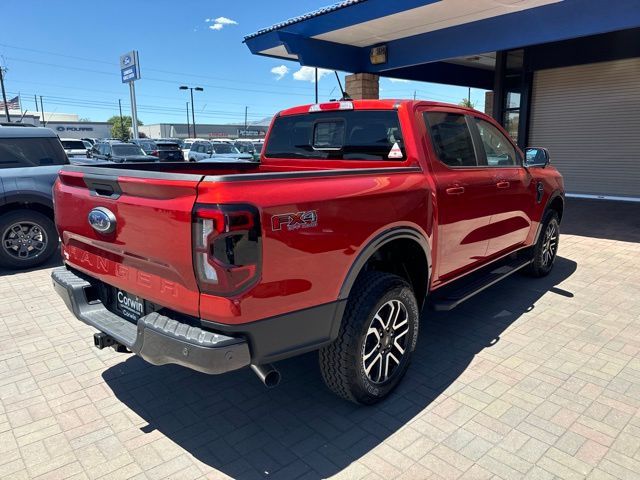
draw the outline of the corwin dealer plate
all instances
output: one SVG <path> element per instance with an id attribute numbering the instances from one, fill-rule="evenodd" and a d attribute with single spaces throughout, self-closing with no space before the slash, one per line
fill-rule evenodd
<path id="1" fill-rule="evenodd" d="M 115 302 L 116 308 L 120 314 L 126 318 L 136 322 L 140 317 L 144 315 L 145 309 L 144 300 L 135 295 L 129 293 L 118 289 L 115 289 Z"/>

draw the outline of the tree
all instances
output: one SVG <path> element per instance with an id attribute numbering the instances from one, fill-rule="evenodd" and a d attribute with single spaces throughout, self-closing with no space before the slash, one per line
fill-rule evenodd
<path id="1" fill-rule="evenodd" d="M 112 125 L 111 132 L 111 137 L 120 139 L 123 141 L 128 141 L 131 137 L 131 133 L 132 121 L 131 116 L 122 116 L 122 120 L 120 116 L 113 116 L 106 121 Z M 138 127 L 144 124 L 138 119 Z"/>
<path id="2" fill-rule="evenodd" d="M 469 98 L 463 98 L 463 99 L 460 103 L 459 101 L 459 105 L 465 107 L 475 109 L 476 103 L 471 101 Z"/>

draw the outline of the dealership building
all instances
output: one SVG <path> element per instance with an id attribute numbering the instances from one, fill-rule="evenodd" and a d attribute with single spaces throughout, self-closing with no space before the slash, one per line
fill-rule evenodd
<path id="1" fill-rule="evenodd" d="M 177 138 L 181 139 L 194 137 L 207 139 L 226 138 L 236 139 L 237 138 L 248 138 L 255 139 L 264 138 L 268 129 L 268 125 L 252 125 L 216 124 L 196 124 L 196 131 L 194 136 L 193 125 L 188 125 L 185 123 L 159 123 L 140 126 L 138 130 L 149 138 Z"/>
<path id="2" fill-rule="evenodd" d="M 288 20 L 245 37 L 245 41 L 252 53 L 297 62 L 302 65 L 352 72 L 346 79 L 346 89 L 352 98 L 377 98 L 379 76 L 471 87 L 489 90 L 485 110 L 500 122 L 521 147 L 540 146 L 549 148 L 552 162 L 564 175 L 567 192 L 572 195 L 599 198 L 640 199 L 640 0 L 396 0 L 347 0 L 323 9 Z"/>

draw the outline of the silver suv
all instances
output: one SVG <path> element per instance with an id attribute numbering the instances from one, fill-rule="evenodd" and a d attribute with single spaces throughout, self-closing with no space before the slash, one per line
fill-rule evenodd
<path id="1" fill-rule="evenodd" d="M 33 268 L 47 261 L 56 250 L 58 245 L 58 235 L 53 222 L 52 186 L 56 179 L 61 166 L 69 163 L 67 156 L 57 136 L 51 129 L 30 127 L 2 127 L 0 129 L 0 266 L 17 269 Z"/>

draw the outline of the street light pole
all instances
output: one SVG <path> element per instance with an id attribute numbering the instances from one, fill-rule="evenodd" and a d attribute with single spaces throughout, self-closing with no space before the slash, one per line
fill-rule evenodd
<path id="1" fill-rule="evenodd" d="M 192 118 L 193 134 L 193 138 L 197 137 L 195 118 L 195 108 L 193 95 L 193 91 L 201 91 L 205 90 L 201 87 L 191 87 L 183 85 L 178 88 L 181 90 L 190 90 L 191 100 L 191 110 Z"/>
<path id="2" fill-rule="evenodd" d="M 189 103 L 187 100 L 186 105 L 186 110 L 187 130 L 188 130 L 187 134 L 188 138 L 193 138 L 191 135 L 189 115 Z"/>

